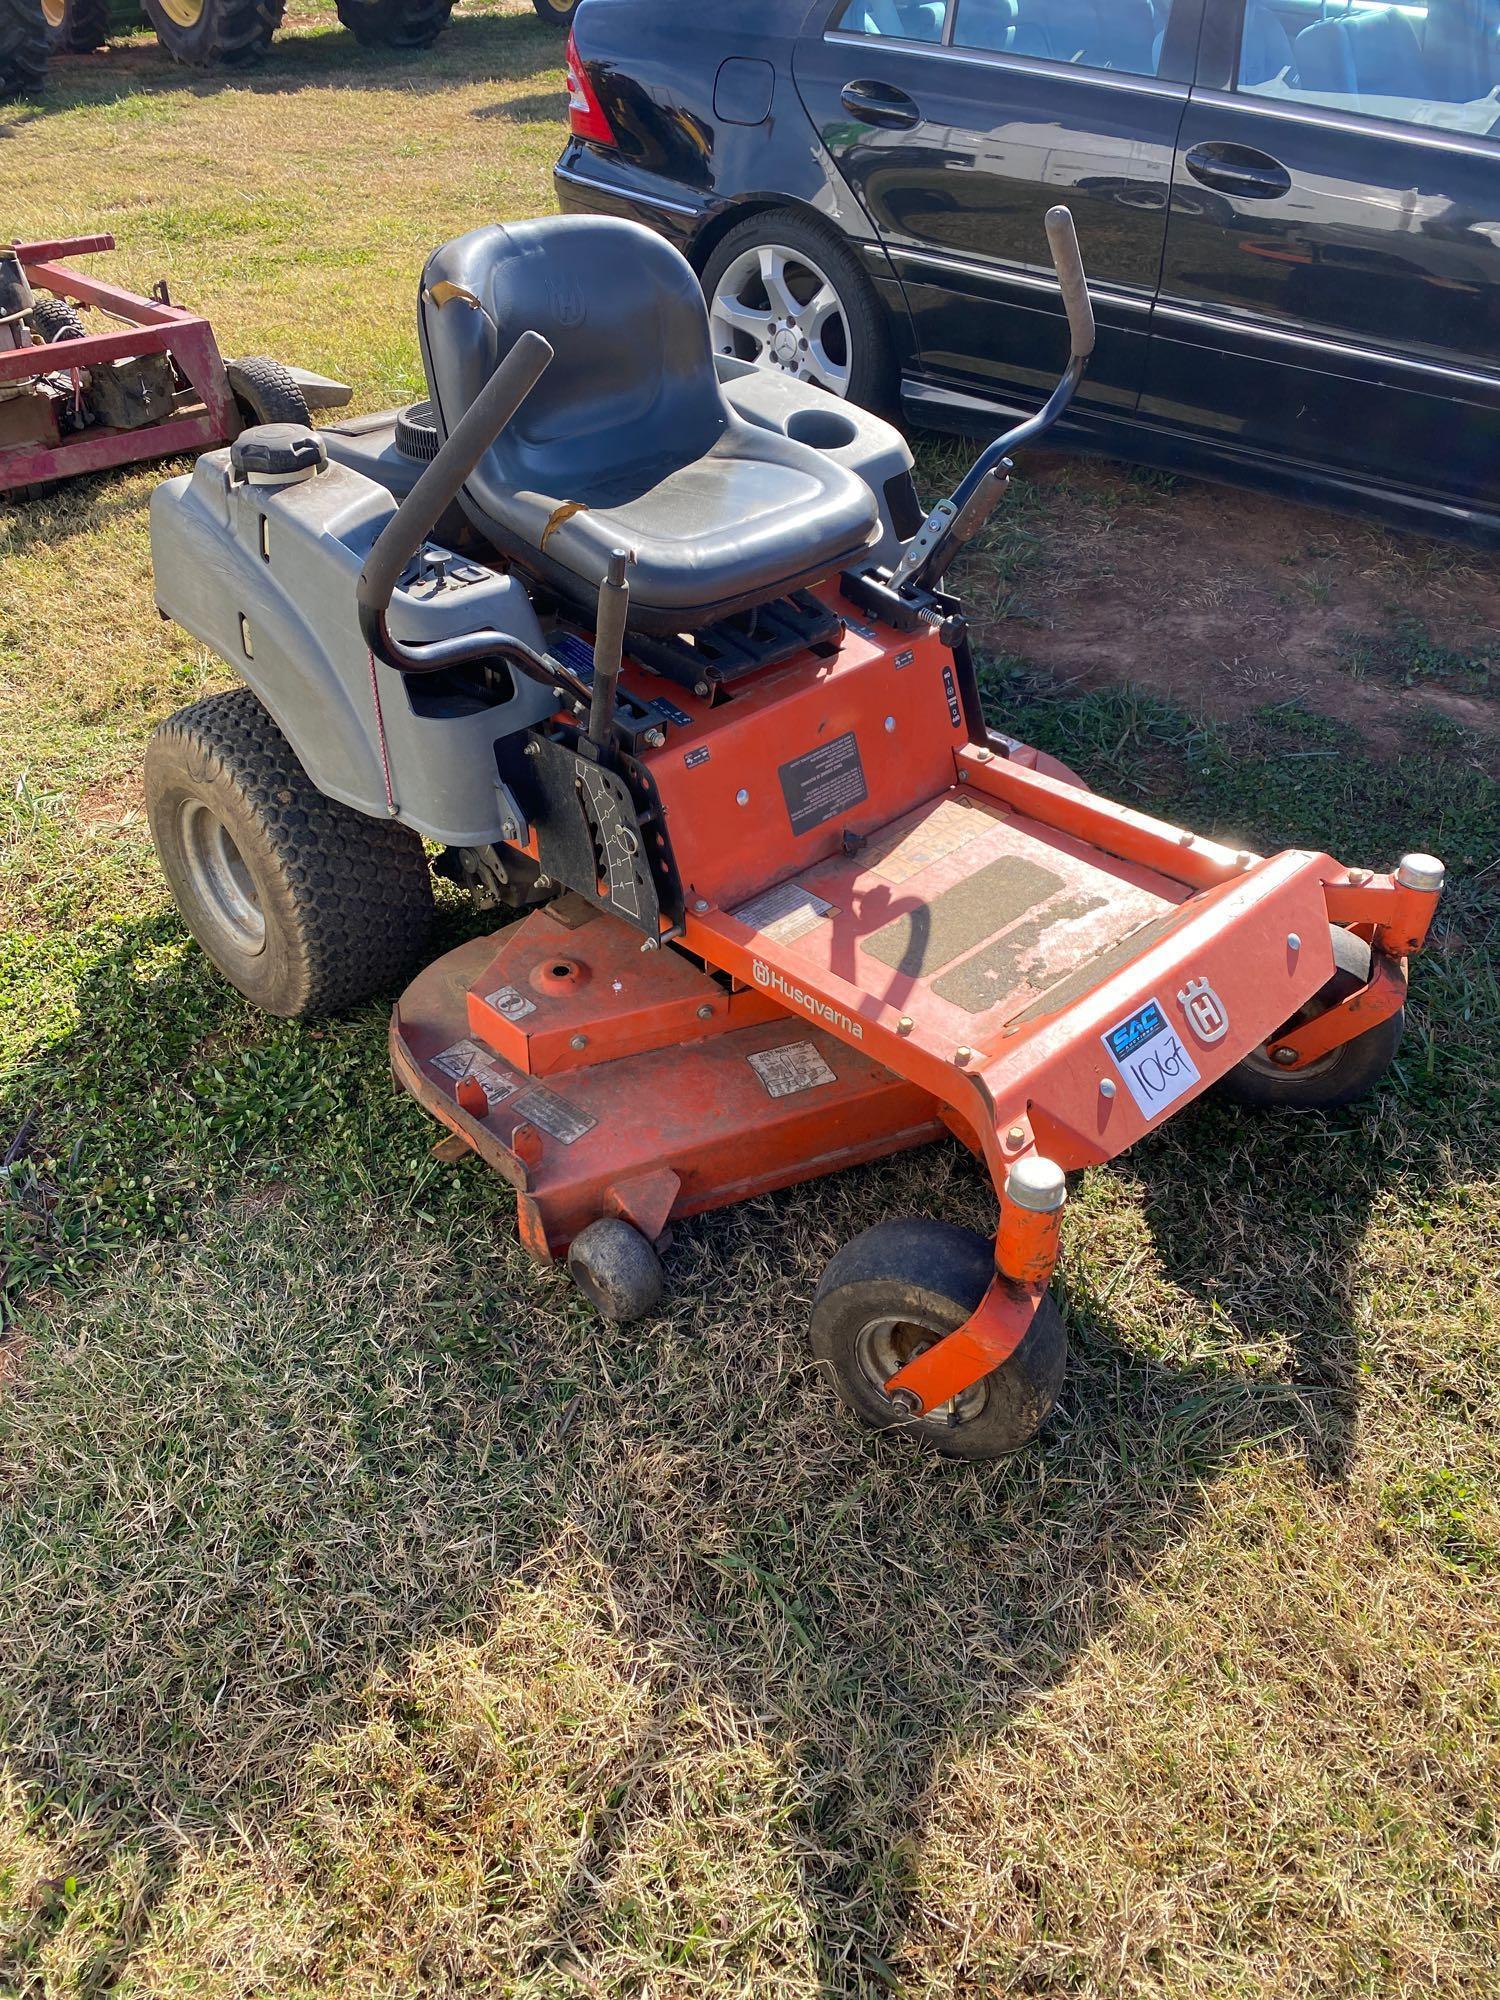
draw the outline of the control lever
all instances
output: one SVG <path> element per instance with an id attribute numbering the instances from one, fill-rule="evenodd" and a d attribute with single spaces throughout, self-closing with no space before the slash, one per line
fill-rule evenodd
<path id="1" fill-rule="evenodd" d="M 599 590 L 594 653 L 594 671 L 587 739 L 599 753 L 607 748 L 615 715 L 618 683 L 623 661 L 624 646 L 630 599 L 627 571 L 634 560 L 633 553 L 618 548 L 611 553 L 605 578 Z"/>
<path id="2" fill-rule="evenodd" d="M 1083 378 L 1096 343 L 1096 326 L 1072 214 L 1066 206 L 1057 205 L 1046 215 L 1046 231 L 1070 328 L 1071 352 L 1067 369 L 1042 410 L 989 445 L 950 497 L 939 502 L 906 546 L 890 577 L 889 587 L 899 592 L 926 586 L 942 577 L 961 548 L 976 536 L 995 508 L 1012 469 L 1010 453 L 1048 431 L 1067 410 Z"/>

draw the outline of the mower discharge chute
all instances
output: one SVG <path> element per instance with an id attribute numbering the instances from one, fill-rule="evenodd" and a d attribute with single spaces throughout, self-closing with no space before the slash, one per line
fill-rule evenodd
<path id="1" fill-rule="evenodd" d="M 674 1220 L 952 1135 L 985 1161 L 999 1204 L 993 1241 L 930 1218 L 879 1224 L 835 1255 L 813 1306 L 812 1345 L 859 1417 L 959 1456 L 992 1456 L 1029 1440 L 1057 1398 L 1066 1347 L 1050 1294 L 1068 1172 L 1113 1157 L 1215 1084 L 1249 1101 L 1324 1106 L 1357 1096 L 1387 1067 L 1399 1039 L 1407 955 L 1421 947 L 1442 887 L 1441 865 L 1416 854 L 1382 875 L 1305 851 L 1256 856 L 1100 798 L 1050 758 L 985 726 L 961 607 L 943 578 L 1005 489 L 1011 451 L 1058 419 L 1084 374 L 1095 330 L 1069 215 L 1048 221 L 1073 343 L 1069 370 L 1043 412 L 989 449 L 953 495 L 922 520 L 900 436 L 863 411 L 712 355 L 702 296 L 686 263 L 657 237 L 621 221 L 571 218 L 477 231 L 437 251 L 424 272 L 419 321 L 431 402 L 399 416 L 252 431 L 155 495 L 152 543 L 160 607 L 236 666 L 248 687 L 195 705 L 163 727 L 147 756 L 152 830 L 188 924 L 231 981 L 273 1012 L 297 1016 L 364 998 L 421 952 L 432 893 L 419 835 L 444 847 L 440 867 L 492 906 L 528 913 L 422 970 L 396 1005 L 389 1038 L 396 1075 L 421 1104 L 515 1187 L 522 1241 L 618 1320 L 650 1310 L 663 1283 L 658 1253 Z"/>

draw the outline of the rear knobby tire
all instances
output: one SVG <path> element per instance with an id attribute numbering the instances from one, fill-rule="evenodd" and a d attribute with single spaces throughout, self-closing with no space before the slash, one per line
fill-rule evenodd
<path id="1" fill-rule="evenodd" d="M 48 62 L 48 31 L 40 0 L 0 0 L 0 99 L 36 94 L 45 84 Z"/>
<path id="2" fill-rule="evenodd" d="M 339 20 L 362 46 L 379 46 L 408 50 L 424 49 L 432 45 L 448 24 L 454 0 L 336 0 Z"/>
<path id="3" fill-rule="evenodd" d="M 54 54 L 89 54 L 101 48 L 108 40 L 111 28 L 111 0 L 42 0 L 49 50 Z"/>
<path id="4" fill-rule="evenodd" d="M 1396 1057 L 1404 1034 L 1405 1008 L 1303 1068 L 1287 1071 L 1276 1065 L 1263 1047 L 1252 1052 L 1223 1077 L 1215 1089 L 1230 1100 L 1249 1107 L 1306 1110 L 1336 1108 L 1364 1096 L 1380 1081 Z M 1369 943 L 1348 931 L 1334 926 L 1331 935 L 1336 969 L 1332 977 L 1291 1022 L 1283 1024 L 1278 1033 L 1283 1035 L 1370 982 L 1372 952 Z"/>
<path id="5" fill-rule="evenodd" d="M 291 372 L 282 364 L 268 357 L 252 356 L 226 362 L 226 371 L 235 402 L 243 423 L 248 427 L 276 423 L 311 424 L 311 415 L 301 390 Z"/>
<path id="6" fill-rule="evenodd" d="M 1067 1345 L 1062 1319 L 1050 1295 L 1044 1298 L 1022 1342 L 1010 1359 L 943 1412 L 912 1419 L 884 1394 L 882 1383 L 900 1366 L 962 1324 L 978 1307 L 994 1277 L 993 1242 L 965 1229 L 929 1219 L 899 1219 L 878 1224 L 842 1248 L 829 1263 L 815 1298 L 809 1334 L 813 1353 L 830 1374 L 840 1397 L 860 1422 L 875 1430 L 895 1430 L 927 1450 L 962 1459 L 989 1459 L 1018 1451 L 1034 1438 L 1055 1405 L 1066 1369 Z"/>
<path id="7" fill-rule="evenodd" d="M 208 696 L 171 717 L 153 734 L 145 759 L 146 805 L 151 830 L 168 882 L 189 930 L 224 976 L 259 1008 L 284 1018 L 303 1018 L 348 1008 L 403 980 L 414 968 L 430 934 L 433 912 L 431 877 L 420 838 L 407 827 L 366 817 L 318 793 L 277 726 L 249 689 Z"/>
<path id="8" fill-rule="evenodd" d="M 240 67 L 262 60 L 281 22 L 286 0 L 143 0 L 146 14 L 159 42 L 176 61 L 192 67 Z"/>

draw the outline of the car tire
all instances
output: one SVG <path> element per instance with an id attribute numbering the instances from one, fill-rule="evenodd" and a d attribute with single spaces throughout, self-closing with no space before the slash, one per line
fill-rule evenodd
<path id="1" fill-rule="evenodd" d="M 570 28 L 581 0 L 532 0 L 533 7 L 538 16 L 550 24 L 563 29 Z"/>
<path id="2" fill-rule="evenodd" d="M 893 397 L 895 366 L 887 318 L 877 295 L 850 248 L 834 229 L 790 210 L 770 210 L 750 218 L 730 230 L 710 253 L 701 273 L 716 353 L 730 354 L 876 410 L 888 407 Z"/>

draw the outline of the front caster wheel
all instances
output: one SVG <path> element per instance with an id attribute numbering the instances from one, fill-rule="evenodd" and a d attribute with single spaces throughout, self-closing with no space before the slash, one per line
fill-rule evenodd
<path id="1" fill-rule="evenodd" d="M 840 1397 L 860 1421 L 874 1429 L 897 1428 L 924 1447 L 953 1458 L 987 1459 L 1015 1452 L 1033 1439 L 1055 1405 L 1066 1368 L 1066 1339 L 1061 1317 L 1050 1296 L 1043 1300 L 1021 1344 L 1007 1362 L 944 1407 L 911 1419 L 886 1396 L 883 1385 L 896 1371 L 963 1323 L 981 1303 L 993 1276 L 993 1243 L 971 1231 L 927 1219 L 902 1219 L 881 1223 L 850 1242 L 830 1262 L 815 1297 L 810 1334 L 813 1353 L 830 1373 Z"/>
<path id="2" fill-rule="evenodd" d="M 1263 1047 L 1252 1051 L 1221 1079 L 1216 1088 L 1222 1096 L 1248 1107 L 1305 1110 L 1336 1108 L 1367 1094 L 1387 1071 L 1401 1046 L 1406 1016 L 1403 1009 L 1298 1070 L 1282 1070 Z M 1334 975 L 1291 1022 L 1283 1024 L 1278 1033 L 1285 1034 L 1367 984 L 1371 975 L 1371 947 L 1364 939 L 1335 926 L 1331 933 L 1335 964 Z"/>
<path id="3" fill-rule="evenodd" d="M 568 1270 L 575 1283 L 605 1319 L 620 1325 L 650 1314 L 661 1298 L 664 1280 L 660 1259 L 648 1238 L 620 1217 L 604 1217 L 586 1227 L 571 1244 L 567 1257 Z"/>

